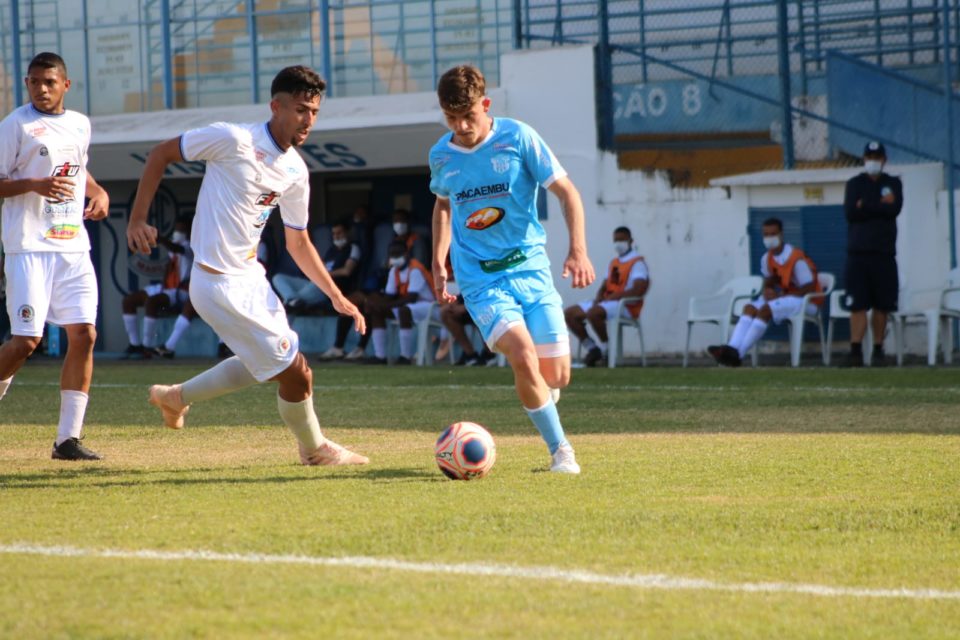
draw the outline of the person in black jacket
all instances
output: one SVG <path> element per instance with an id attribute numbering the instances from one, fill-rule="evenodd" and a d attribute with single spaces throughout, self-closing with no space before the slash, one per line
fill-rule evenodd
<path id="1" fill-rule="evenodd" d="M 897 310 L 899 286 L 896 258 L 897 218 L 903 206 L 902 184 L 900 179 L 883 172 L 886 156 L 884 146 L 878 142 L 869 142 L 864 149 L 864 172 L 850 179 L 846 184 L 844 206 L 848 227 L 846 279 L 847 292 L 851 300 L 851 350 L 846 361 L 847 366 L 863 366 L 862 342 L 867 326 L 867 311 L 872 309 L 873 350 L 872 365 L 884 366 L 883 343 L 888 314 Z"/>

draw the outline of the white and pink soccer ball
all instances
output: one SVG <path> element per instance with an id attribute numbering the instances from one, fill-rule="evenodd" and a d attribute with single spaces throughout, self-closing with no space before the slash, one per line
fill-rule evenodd
<path id="1" fill-rule="evenodd" d="M 448 478 L 456 480 L 469 480 L 483 478 L 494 465 L 496 458 L 496 448 L 492 435 L 483 427 L 473 422 L 458 422 L 447 427 L 440 436 L 435 445 L 435 456 L 438 467 Z"/>

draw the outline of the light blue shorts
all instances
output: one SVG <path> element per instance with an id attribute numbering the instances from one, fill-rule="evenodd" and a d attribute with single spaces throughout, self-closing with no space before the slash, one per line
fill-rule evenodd
<path id="1" fill-rule="evenodd" d="M 562 300 L 555 288 L 549 269 L 530 271 L 522 271 L 504 275 L 483 288 L 472 291 L 464 295 L 465 304 L 487 345 L 493 350 L 498 341 L 511 327 L 524 323 L 532 338 L 539 357 L 560 357 L 570 354 L 569 336 L 565 322 Z"/>

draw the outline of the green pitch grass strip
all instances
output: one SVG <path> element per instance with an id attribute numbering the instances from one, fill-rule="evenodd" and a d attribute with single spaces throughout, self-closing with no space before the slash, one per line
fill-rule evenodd
<path id="1" fill-rule="evenodd" d="M 771 582 L 871 589 L 960 590 L 960 481 L 956 371 L 662 370 L 577 371 L 559 406 L 585 470 L 579 479 L 545 474 L 546 455 L 515 403 L 508 371 L 329 367 L 316 370 L 318 413 L 331 436 L 372 456 L 373 465 L 353 469 L 307 469 L 296 465 L 293 440 L 277 422 L 274 393 L 268 386 L 196 407 L 184 432 L 164 430 L 145 400 L 146 383 L 176 381 L 199 367 L 132 365 L 99 366 L 91 401 L 89 443 L 108 457 L 99 465 L 65 465 L 47 459 L 56 415 L 56 368 L 30 363 L 0 406 L 0 547 L 21 543 L 80 548 L 379 558 L 414 563 L 505 565 L 607 575 L 654 574 L 732 584 Z M 154 637 L 315 636 L 321 628 L 343 637 L 445 637 L 462 618 L 491 635 L 510 637 L 717 637 L 953 637 L 960 633 L 960 605 L 952 600 L 871 599 L 791 593 L 734 593 L 561 583 L 495 575 L 436 575 L 372 567 L 271 565 L 88 557 L 57 558 L 0 553 L 0 636 Z M 498 440 L 499 459 L 491 477 L 472 484 L 443 480 L 429 458 L 434 437 L 451 419 L 474 419 L 488 426 Z"/>

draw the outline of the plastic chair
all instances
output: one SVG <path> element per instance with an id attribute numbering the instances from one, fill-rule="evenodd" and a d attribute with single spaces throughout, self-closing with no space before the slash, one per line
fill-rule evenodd
<path id="1" fill-rule="evenodd" d="M 922 322 L 926 324 L 927 332 L 927 365 L 932 366 L 936 365 L 938 341 L 942 346 L 944 362 L 948 364 L 952 362 L 952 348 L 953 342 L 952 321 L 960 318 L 960 269 L 954 269 L 948 273 L 946 281 L 942 287 L 933 289 L 925 289 L 904 292 L 903 297 L 904 303 L 899 311 L 892 315 L 894 323 L 898 366 L 902 365 L 904 346 L 904 329 L 907 324 L 913 322 Z M 941 331 L 944 337 L 940 341 Z"/>
<path id="2" fill-rule="evenodd" d="M 846 298 L 846 290 L 838 289 L 831 292 L 829 298 L 826 346 L 824 364 L 829 366 L 831 361 L 835 321 L 840 320 L 849 320 L 851 316 L 849 308 L 849 302 Z M 866 345 L 873 345 L 870 316 L 870 312 L 868 312 L 867 326 L 863 341 Z M 872 354 L 872 349 L 864 349 L 864 363 L 869 365 Z"/>
<path id="3" fill-rule="evenodd" d="M 435 329 L 439 332 L 444 326 L 440 320 L 439 311 L 440 307 L 438 303 L 434 302 L 429 309 L 425 319 L 417 323 L 417 344 L 414 359 L 415 363 L 420 366 L 430 365 L 434 364 L 434 356 L 430 341 L 430 334 L 431 330 Z M 454 354 L 454 350 L 451 346 L 449 358 L 451 364 L 455 363 Z"/>
<path id="4" fill-rule="evenodd" d="M 752 275 L 734 278 L 726 283 L 715 294 L 690 298 L 688 310 L 686 344 L 683 360 L 683 367 L 687 367 L 689 358 L 692 326 L 697 323 L 714 324 L 720 329 L 721 335 L 720 342 L 725 342 L 729 339 L 731 323 L 738 316 L 744 305 L 759 294 L 763 280 L 760 276 Z"/>
<path id="5" fill-rule="evenodd" d="M 798 367 L 800 362 L 800 355 L 803 337 L 803 330 L 806 322 L 811 322 L 818 327 L 821 346 L 823 364 L 828 364 L 825 332 L 821 309 L 818 308 L 814 314 L 806 314 L 806 306 L 816 299 L 828 299 L 833 290 L 835 283 L 835 277 L 832 273 L 822 272 L 817 275 L 822 291 L 818 293 L 814 292 L 805 294 L 798 312 L 787 319 L 790 336 L 790 345 L 791 367 Z"/>
<path id="6" fill-rule="evenodd" d="M 623 312 L 625 306 L 642 301 L 644 296 L 620 298 L 614 315 L 607 318 L 607 329 L 609 342 L 607 355 L 608 363 L 608 368 L 615 368 L 618 360 L 622 359 L 622 331 L 624 327 L 631 327 L 636 329 L 639 337 L 641 352 L 641 363 L 644 368 L 647 364 L 641 320 L 642 314 L 634 318 L 628 314 L 625 318 Z"/>

